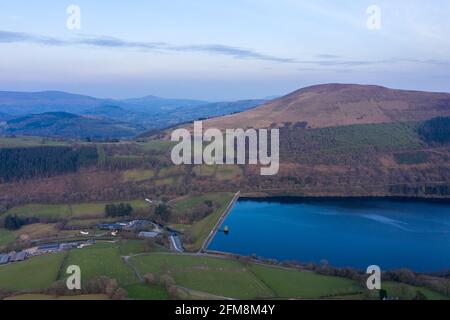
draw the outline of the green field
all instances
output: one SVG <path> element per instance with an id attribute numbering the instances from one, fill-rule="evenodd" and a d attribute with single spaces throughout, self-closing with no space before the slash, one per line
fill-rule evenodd
<path id="1" fill-rule="evenodd" d="M 63 268 L 64 271 L 69 265 L 79 265 L 82 271 L 82 282 L 85 282 L 95 277 L 104 276 L 111 278 L 116 279 L 120 285 L 126 285 L 134 283 L 138 281 L 135 275 L 132 271 L 123 261 L 121 257 L 121 250 L 120 245 L 109 243 L 99 243 L 94 246 L 70 251 Z M 62 278 L 66 278 L 65 274 Z"/>
<path id="2" fill-rule="evenodd" d="M 46 288 L 52 285 L 57 279 L 60 268 L 66 253 L 55 254 L 37 257 L 19 263 L 15 263 L 10 265 L 0 266 L 0 289 L 15 291 L 42 289 Z"/>
<path id="3" fill-rule="evenodd" d="M 235 179 L 243 175 L 242 169 L 238 166 L 232 165 L 226 165 L 224 166 L 218 166 L 216 173 L 216 179 L 220 181 L 234 180 Z"/>
<path id="4" fill-rule="evenodd" d="M 286 298 L 296 298 L 309 299 L 354 294 L 362 291 L 361 287 L 351 280 L 343 278 L 325 276 L 316 274 L 311 272 L 301 272 L 269 267 L 260 265 L 252 265 L 250 269 L 253 273 L 273 291 L 277 297 Z"/>
<path id="5" fill-rule="evenodd" d="M 200 249 L 203 243 L 232 199 L 235 194 L 222 192 L 224 193 L 214 193 L 198 196 L 187 197 L 172 201 L 170 204 L 176 215 L 181 214 L 186 211 L 192 209 L 201 204 L 206 200 L 210 200 L 219 205 L 219 207 L 211 214 L 205 218 L 195 223 L 188 229 L 194 242 L 192 245 L 185 244 L 191 250 L 195 251 Z"/>
<path id="6" fill-rule="evenodd" d="M 7 211 L 4 215 L 15 215 L 31 217 L 37 217 L 56 218 L 54 219 L 62 218 L 66 218 L 70 216 L 70 209 L 68 205 L 58 204 L 54 205 L 48 204 L 30 204 L 23 206 L 15 207 Z"/>
<path id="7" fill-rule="evenodd" d="M 389 296 L 400 297 L 408 300 L 413 299 L 417 292 L 419 291 L 425 295 L 429 300 L 448 300 L 448 298 L 436 292 L 430 290 L 426 288 L 422 288 L 405 284 L 398 283 L 394 282 L 382 282 L 382 289 L 386 290 Z"/>
<path id="8" fill-rule="evenodd" d="M 9 297 L 3 300 L 27 300 L 25 301 L 36 300 L 40 301 L 47 300 L 80 300 L 84 301 L 89 300 L 109 300 L 108 296 L 103 294 L 88 294 L 84 295 L 64 296 L 58 296 L 60 297 L 55 296 L 40 294 L 22 294 L 24 295 L 19 295 L 11 297 Z"/>
<path id="9" fill-rule="evenodd" d="M 273 297 L 273 293 L 269 288 L 237 261 L 225 259 L 219 259 L 206 257 L 166 254 L 151 254 L 149 255 L 135 257 L 131 259 L 132 263 L 137 267 L 141 274 L 152 273 L 156 275 L 170 274 L 174 279 L 177 285 L 192 289 L 217 295 L 245 299 L 249 299 L 258 297 L 263 298 Z"/>
<path id="10" fill-rule="evenodd" d="M 139 284 L 133 284 L 125 287 L 126 290 L 130 299 L 139 300 L 164 300 L 168 299 L 168 295 L 167 291 L 163 287 L 155 285 Z"/>
<path id="11" fill-rule="evenodd" d="M 4 229 L 0 229 L 0 247 L 14 241 L 16 238 L 16 236 L 14 232 Z"/>
<path id="12" fill-rule="evenodd" d="M 243 171 L 239 166 L 233 165 L 201 165 L 197 166 L 194 166 L 193 171 L 197 177 L 212 177 L 220 181 L 226 181 L 235 179 L 242 175 L 243 175 Z"/>
<path id="13" fill-rule="evenodd" d="M 93 219 L 105 217 L 104 209 L 106 204 L 116 204 L 122 201 L 115 201 L 113 202 L 95 202 L 89 203 L 67 204 L 31 204 L 12 208 L 3 215 L 15 215 L 31 217 L 43 217 L 57 219 L 67 218 L 82 219 Z M 134 209 L 140 209 L 145 208 L 148 206 L 145 200 L 136 200 L 126 201 L 126 200 L 122 202 L 131 204 Z"/>
<path id="14" fill-rule="evenodd" d="M 50 287 L 55 281 L 67 278 L 64 270 L 70 265 L 79 265 L 82 271 L 82 282 L 84 283 L 93 277 L 104 276 L 114 279 L 127 291 L 130 299 L 168 299 L 168 293 L 164 288 L 158 285 L 141 284 L 131 267 L 124 262 L 122 256 L 144 253 L 130 258 L 130 263 L 143 275 L 151 273 L 158 278 L 164 275 L 170 275 L 174 280 L 176 285 L 181 287 L 192 298 L 204 299 L 226 297 L 241 299 L 255 299 L 259 298 L 278 299 L 296 298 L 303 299 L 378 299 L 378 292 L 367 292 L 357 282 L 344 278 L 319 275 L 312 272 L 295 270 L 244 262 L 239 260 L 199 255 L 181 255 L 155 251 L 145 254 L 143 241 L 131 240 L 115 243 L 103 242 L 87 248 L 32 258 L 23 262 L 0 266 L 0 290 L 14 291 L 17 295 L 13 299 L 38 300 L 55 299 L 56 297 L 37 294 L 25 295 L 20 294 Z M 387 291 L 389 296 L 412 300 L 419 290 L 429 299 L 438 300 L 447 298 L 428 289 L 386 281 L 382 286 Z M 56 299 L 106 299 L 104 295 L 90 295 L 88 296 L 60 297 Z"/>
<path id="15" fill-rule="evenodd" d="M 343 296 L 362 292 L 362 288 L 354 281 L 342 278 L 317 275 L 311 272 L 303 272 L 266 266 L 251 264 L 247 266 L 237 260 L 198 256 L 166 254 L 149 254 L 132 258 L 132 262 L 142 274 L 149 273 L 156 275 L 170 274 L 174 279 L 176 284 L 183 287 L 219 296 L 243 299 L 268 298 L 292 298 L 315 299 L 336 296 Z"/>
<path id="16" fill-rule="evenodd" d="M 148 180 L 154 177 L 156 173 L 152 170 L 148 169 L 136 169 L 134 170 L 128 170 L 123 172 L 123 176 L 125 181 L 133 181 L 138 182 Z"/>
<path id="17" fill-rule="evenodd" d="M 49 146 L 65 146 L 69 143 L 63 141 L 59 141 L 47 138 L 28 136 L 18 136 L 13 138 L 11 137 L 0 137 L 0 148 L 23 147 Z"/>
<path id="18" fill-rule="evenodd" d="M 161 178 L 165 178 L 175 176 L 184 175 L 186 171 L 186 168 L 183 166 L 170 166 L 172 167 L 167 167 L 160 169 L 160 171 L 158 173 L 158 177 Z"/>
<path id="19" fill-rule="evenodd" d="M 92 219 L 71 219 L 66 225 L 67 227 L 80 228 L 89 228 L 101 223 L 111 223 L 117 221 L 117 218 L 96 218 Z"/>

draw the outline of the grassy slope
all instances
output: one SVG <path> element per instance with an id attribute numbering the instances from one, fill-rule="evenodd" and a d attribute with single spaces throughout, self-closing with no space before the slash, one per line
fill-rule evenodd
<path id="1" fill-rule="evenodd" d="M 122 261 L 119 245 L 115 245 L 108 243 L 100 243 L 96 245 L 88 248 L 70 251 L 67 259 L 65 263 L 64 269 L 71 265 L 79 265 L 82 271 L 82 282 L 85 282 L 94 277 L 103 276 L 116 279 L 121 286 L 138 282 L 132 270 Z"/>
<path id="2" fill-rule="evenodd" d="M 41 301 L 46 300 L 84 300 L 82 301 L 91 300 L 109 300 L 108 296 L 103 294 L 89 294 L 85 295 L 65 296 L 61 296 L 59 297 L 41 294 L 25 294 L 21 295 L 16 295 L 18 296 L 9 297 L 3 300 L 27 300 L 25 301 L 33 300 L 37 300 Z"/>
<path id="3" fill-rule="evenodd" d="M 49 287 L 54 282 L 57 280 L 59 270 L 66 253 L 60 253 L 56 254 L 37 257 L 22 262 L 4 266 L 0 266 L 0 289 L 17 291 L 26 290 L 41 289 Z"/>
<path id="4" fill-rule="evenodd" d="M 70 217 L 70 211 L 68 205 L 55 205 L 33 204 L 29 205 L 15 207 L 7 211 L 4 215 L 16 215 L 32 217 L 32 216 L 37 217 L 59 218 Z"/>
<path id="5" fill-rule="evenodd" d="M 335 295 L 344 295 L 361 292 L 361 288 L 353 281 L 348 279 L 335 277 L 324 276 L 309 272 L 300 272 L 268 267 L 259 265 L 252 265 L 250 270 L 270 288 L 274 291 L 277 296 L 286 298 L 293 297 L 306 299 L 324 297 Z"/>
<path id="6" fill-rule="evenodd" d="M 446 297 L 436 292 L 430 290 L 426 288 L 422 288 L 414 286 L 399 283 L 391 282 L 383 282 L 381 288 L 386 290 L 389 296 L 403 297 L 403 299 L 412 299 L 418 291 L 422 292 L 429 300 L 436 300 L 449 299 Z"/>
<path id="7" fill-rule="evenodd" d="M 136 169 L 134 170 L 130 170 L 124 171 L 123 176 L 125 181 L 133 181 L 138 182 L 148 180 L 154 177 L 156 175 L 155 174 L 154 170 L 146 169 Z"/>
<path id="8" fill-rule="evenodd" d="M 16 215 L 32 217 L 64 218 L 68 218 L 68 217 L 77 219 L 94 218 L 99 218 L 104 217 L 104 209 L 106 204 L 113 203 L 119 203 L 122 201 L 115 201 L 113 202 L 101 202 L 70 204 L 33 204 L 15 207 L 7 211 L 4 215 Z M 130 201 L 123 201 L 121 202 L 130 203 L 135 209 L 144 208 L 148 205 L 144 200 L 134 200 Z"/>
<path id="9" fill-rule="evenodd" d="M 14 232 L 4 229 L 0 229 L 0 246 L 5 245 L 15 240 L 16 238 L 16 236 Z"/>
<path id="10" fill-rule="evenodd" d="M 211 200 L 219 204 L 219 207 L 210 215 L 200 221 L 193 224 L 189 230 L 190 230 L 194 243 L 189 249 L 194 251 L 200 249 L 204 241 L 230 202 L 233 197 L 233 193 L 212 193 L 204 195 L 185 198 L 172 202 L 171 205 L 174 208 L 175 214 L 180 214 L 187 210 L 194 208 L 202 203 L 206 200 Z"/>
<path id="11" fill-rule="evenodd" d="M 132 262 L 142 274 L 152 273 L 158 276 L 169 274 L 175 279 L 176 284 L 187 288 L 220 296 L 225 296 L 244 299 L 263 298 L 301 298 L 314 299 L 328 297 L 363 299 L 368 298 L 376 299 L 379 295 L 375 292 L 370 296 L 365 296 L 362 289 L 353 281 L 343 278 L 323 276 L 308 272 L 303 272 L 252 264 L 246 265 L 236 260 L 199 256 L 179 255 L 164 253 L 151 253 L 130 258 Z M 93 247 L 62 253 L 32 258 L 24 262 L 0 266 L 0 290 L 23 291 L 47 288 L 57 280 L 59 273 L 61 281 L 66 276 L 59 271 L 73 264 L 81 266 L 83 282 L 95 276 L 106 276 L 116 279 L 128 292 L 131 299 L 167 299 L 167 293 L 164 288 L 140 284 L 131 269 L 122 261 L 121 256 L 143 252 L 143 241 L 128 241 L 119 243 L 99 243 Z M 410 299 L 420 290 L 430 299 L 444 299 L 445 297 L 430 290 L 396 283 L 387 282 L 382 285 L 389 295 Z M 24 299 L 52 299 L 55 297 L 41 296 L 18 296 Z M 72 299 L 100 299 L 105 297 L 66 297 Z"/>
<path id="12" fill-rule="evenodd" d="M 247 299 L 258 297 L 264 298 L 273 297 L 273 292 L 266 286 L 240 263 L 234 260 L 230 260 L 193 256 L 183 256 L 167 254 L 153 254 L 131 258 L 132 262 L 142 274 L 148 273 L 152 273 L 160 275 L 168 273 L 173 277 L 177 285 L 221 296 L 226 296 L 238 298 Z"/>
<path id="13" fill-rule="evenodd" d="M 133 284 L 125 287 L 128 293 L 128 297 L 131 299 L 140 300 L 164 300 L 168 299 L 168 295 L 167 291 L 163 287 L 155 285 L 150 286 L 145 284 Z"/>
<path id="14" fill-rule="evenodd" d="M 49 146 L 65 146 L 69 144 L 65 142 L 53 140 L 40 137 L 24 136 L 18 136 L 14 138 L 8 137 L 0 137 L 0 148 L 23 147 Z"/>

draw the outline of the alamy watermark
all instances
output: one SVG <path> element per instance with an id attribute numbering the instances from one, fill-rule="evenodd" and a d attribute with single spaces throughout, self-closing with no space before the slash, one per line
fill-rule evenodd
<path id="1" fill-rule="evenodd" d="M 79 266 L 75 265 L 72 265 L 67 268 L 66 273 L 71 275 L 67 278 L 66 283 L 66 285 L 69 290 L 81 290 L 81 270 Z"/>
<path id="2" fill-rule="evenodd" d="M 69 15 L 66 22 L 67 29 L 72 30 L 80 30 L 81 28 L 81 8 L 77 5 L 69 5 L 66 10 L 66 13 Z"/>
<path id="3" fill-rule="evenodd" d="M 367 9 L 367 11 L 366 11 L 369 16 L 367 20 L 366 25 L 369 30 L 380 30 L 381 28 L 382 21 L 381 14 L 381 10 L 380 6 L 376 5 L 370 5 Z"/>
<path id="4" fill-rule="evenodd" d="M 228 129 L 223 132 L 219 129 L 211 128 L 203 132 L 203 125 L 202 121 L 194 121 L 193 136 L 188 129 L 178 129 L 174 131 L 171 136 L 171 140 L 175 142 L 180 142 L 172 149 L 171 158 L 174 165 L 191 164 L 199 165 L 204 164 L 210 165 L 239 164 L 261 165 L 260 174 L 265 176 L 276 175 L 279 171 L 279 129 L 273 129 L 269 130 L 265 129 Z"/>
<path id="5" fill-rule="evenodd" d="M 369 290 L 380 290 L 381 288 L 381 269 L 378 265 L 373 265 L 368 267 L 366 273 L 370 275 L 366 281 L 366 285 Z"/>

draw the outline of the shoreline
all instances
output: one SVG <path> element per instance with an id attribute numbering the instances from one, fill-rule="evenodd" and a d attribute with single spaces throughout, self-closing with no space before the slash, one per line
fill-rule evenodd
<path id="1" fill-rule="evenodd" d="M 204 241 L 202 246 L 198 252 L 201 253 L 207 252 L 207 249 L 216 234 L 218 230 L 218 229 L 225 220 L 228 215 L 236 202 L 240 199 L 240 191 L 238 191 L 233 197 L 232 199 L 222 214 L 219 218 L 212 230 L 210 232 L 208 236 Z"/>
<path id="2" fill-rule="evenodd" d="M 244 193 L 239 199 L 239 201 L 246 201 L 269 202 L 290 202 L 294 203 L 298 202 L 324 200 L 329 200 L 333 201 L 342 200 L 375 200 L 398 201 L 425 202 L 441 203 L 450 204 L 450 197 L 445 198 L 443 197 L 418 197 L 396 196 L 344 196 L 318 196 L 304 195 L 306 196 L 298 195 L 281 195 L 259 194 Z"/>

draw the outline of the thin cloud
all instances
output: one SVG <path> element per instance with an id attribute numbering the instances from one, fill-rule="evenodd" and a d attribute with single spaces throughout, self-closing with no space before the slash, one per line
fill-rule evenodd
<path id="1" fill-rule="evenodd" d="M 0 31 L 0 43 L 32 43 L 50 46 L 75 46 L 79 45 L 86 46 L 106 48 L 115 48 L 136 49 L 150 51 L 191 52 L 225 55 L 238 59 L 257 60 L 284 63 L 297 64 L 321 67 L 352 67 L 393 64 L 402 63 L 416 63 L 440 66 L 450 66 L 450 61 L 446 60 L 428 59 L 393 58 L 381 60 L 349 60 L 333 54 L 316 54 L 312 60 L 302 60 L 268 55 L 249 49 L 232 46 L 217 44 L 189 45 L 180 46 L 162 42 L 148 42 L 128 41 L 111 37 L 87 36 L 79 36 L 75 38 L 67 39 L 62 39 L 28 33 L 4 31 Z"/>
<path id="2" fill-rule="evenodd" d="M 67 46 L 74 45 L 84 45 L 96 47 L 113 48 L 126 48 L 148 50 L 161 50 L 183 52 L 197 52 L 230 56 L 239 59 L 251 59 L 287 63 L 295 63 L 294 59 L 279 57 L 263 54 L 253 50 L 231 46 L 216 44 L 195 45 L 179 46 L 170 44 L 163 42 L 142 42 L 126 41 L 121 39 L 109 37 L 82 37 L 65 40 L 52 37 L 41 36 L 36 34 L 4 31 L 0 31 L 0 43 L 16 43 L 20 42 L 47 45 Z"/>

